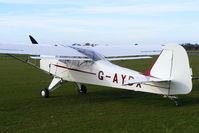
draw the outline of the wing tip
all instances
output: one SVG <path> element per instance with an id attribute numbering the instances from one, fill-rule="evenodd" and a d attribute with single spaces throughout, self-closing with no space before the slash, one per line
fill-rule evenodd
<path id="1" fill-rule="evenodd" d="M 30 41 L 31 39 L 32 44 L 38 44 L 38 42 L 30 35 L 29 34 Z"/>

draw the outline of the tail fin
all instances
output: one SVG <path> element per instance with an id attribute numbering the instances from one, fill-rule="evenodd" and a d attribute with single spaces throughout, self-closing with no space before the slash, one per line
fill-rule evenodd
<path id="1" fill-rule="evenodd" d="M 162 52 L 158 58 L 149 71 L 146 72 L 145 75 L 148 76 L 159 78 L 163 80 L 169 80 L 170 82 L 169 88 L 168 95 L 183 94 L 188 94 L 192 89 L 192 85 L 191 70 L 190 68 L 188 56 L 185 50 L 182 46 L 175 44 L 170 44 L 165 46 Z"/>

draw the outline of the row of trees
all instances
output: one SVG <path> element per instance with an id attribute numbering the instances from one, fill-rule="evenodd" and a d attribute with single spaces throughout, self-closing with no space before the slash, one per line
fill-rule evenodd
<path id="1" fill-rule="evenodd" d="M 181 45 L 187 50 L 199 50 L 199 44 L 195 43 L 196 44 L 186 43 L 181 43 L 183 44 L 179 44 Z"/>
<path id="2" fill-rule="evenodd" d="M 82 45 L 80 44 L 78 44 L 76 43 L 71 45 L 76 46 L 92 46 L 93 47 L 98 45 L 96 44 L 86 43 Z"/>
<path id="3" fill-rule="evenodd" d="M 187 50 L 199 50 L 199 44 L 195 43 L 196 44 L 186 43 L 181 43 L 183 44 L 179 44 L 181 45 Z M 83 45 L 75 43 L 75 44 L 72 45 L 75 46 L 93 46 L 91 47 L 97 46 L 97 44 L 87 43 L 83 44 Z M 133 45 L 139 45 L 137 43 Z"/>

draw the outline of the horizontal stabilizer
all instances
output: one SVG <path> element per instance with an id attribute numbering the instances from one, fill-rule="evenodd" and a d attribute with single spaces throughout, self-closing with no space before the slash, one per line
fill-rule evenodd
<path id="1" fill-rule="evenodd" d="M 150 78 L 144 77 L 141 79 L 134 79 L 130 80 L 125 83 L 127 85 L 132 84 L 136 84 L 141 83 L 139 84 L 143 83 L 147 83 L 158 82 L 156 83 L 163 82 L 167 82 L 172 81 L 170 79 L 166 79 L 162 80 L 164 79 Z"/>

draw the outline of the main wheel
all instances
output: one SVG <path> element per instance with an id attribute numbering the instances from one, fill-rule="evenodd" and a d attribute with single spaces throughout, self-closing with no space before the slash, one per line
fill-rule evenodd
<path id="1" fill-rule="evenodd" d="M 81 89 L 77 91 L 82 94 L 86 94 L 87 93 L 87 89 L 85 85 L 81 85 Z"/>
<path id="2" fill-rule="evenodd" d="M 42 88 L 40 92 L 41 97 L 48 98 L 49 96 L 49 90 L 46 88 Z"/>

